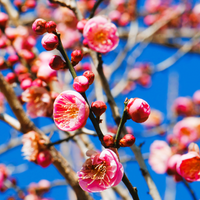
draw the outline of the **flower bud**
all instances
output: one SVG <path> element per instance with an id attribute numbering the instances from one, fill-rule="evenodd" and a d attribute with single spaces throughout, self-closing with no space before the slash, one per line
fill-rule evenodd
<path id="1" fill-rule="evenodd" d="M 48 51 L 55 49 L 58 45 L 59 43 L 58 37 L 55 35 L 51 33 L 49 33 L 45 35 L 42 39 L 42 46 Z"/>
<path id="2" fill-rule="evenodd" d="M 95 76 L 93 72 L 88 70 L 89 71 L 85 71 L 83 74 L 83 76 L 84 76 L 88 79 L 89 83 L 90 86 L 93 82 L 95 77 Z"/>
<path id="3" fill-rule="evenodd" d="M 131 134 L 126 134 L 121 140 L 120 138 L 119 145 L 122 147 L 128 147 L 132 146 L 135 142 L 135 137 Z"/>
<path id="4" fill-rule="evenodd" d="M 35 8 L 37 4 L 36 0 L 26 0 L 25 2 L 25 6 L 30 9 L 31 9 Z"/>
<path id="5" fill-rule="evenodd" d="M 104 144 L 105 142 L 106 147 L 110 147 L 114 146 L 114 140 L 113 136 L 112 136 L 108 134 L 107 136 L 106 134 L 103 138 Z"/>
<path id="6" fill-rule="evenodd" d="M 85 39 L 83 41 L 83 46 L 88 48 L 89 46 L 88 45 L 88 41 L 89 40 Z"/>
<path id="7" fill-rule="evenodd" d="M 16 80 L 16 75 L 13 73 L 11 72 L 7 74 L 5 78 L 7 82 L 11 84 L 15 82 Z"/>
<path id="8" fill-rule="evenodd" d="M 38 78 L 36 79 L 32 82 L 32 86 L 43 87 L 47 84 L 46 83 L 40 79 Z"/>
<path id="9" fill-rule="evenodd" d="M 25 79 L 21 82 L 20 87 L 23 89 L 21 90 L 26 90 L 28 88 L 32 86 L 32 79 L 31 78 L 27 78 Z"/>
<path id="10" fill-rule="evenodd" d="M 150 114 L 150 107 L 148 103 L 142 99 L 138 98 L 131 98 L 128 103 L 126 108 L 127 110 L 127 112 L 130 118 L 134 121 L 138 123 L 141 123 L 147 120 Z"/>
<path id="11" fill-rule="evenodd" d="M 87 22 L 87 20 L 85 19 L 83 19 L 77 23 L 77 28 L 82 34 L 83 32 L 84 27 Z"/>
<path id="12" fill-rule="evenodd" d="M 50 59 L 49 66 L 54 70 L 58 70 L 63 68 L 67 65 L 66 64 L 62 59 L 60 56 L 56 55 L 55 55 Z"/>
<path id="13" fill-rule="evenodd" d="M 74 50 L 71 54 L 71 61 L 73 66 L 74 64 L 74 66 L 79 63 L 82 59 L 83 58 L 83 54 L 81 50 Z"/>
<path id="14" fill-rule="evenodd" d="M 19 58 L 15 53 L 14 55 L 10 55 L 8 58 L 8 61 L 10 65 L 13 65 L 17 63 L 18 61 L 19 63 Z"/>
<path id="15" fill-rule="evenodd" d="M 91 109 L 93 113 L 94 113 L 96 117 L 100 117 L 106 110 L 107 108 L 106 104 L 102 101 L 96 101 L 91 104 Z"/>
<path id="16" fill-rule="evenodd" d="M 46 31 L 45 24 L 46 26 L 46 21 L 44 19 L 38 18 L 40 19 L 37 19 L 33 22 L 32 27 L 33 30 L 36 34 L 41 35 L 45 33 Z"/>
<path id="17" fill-rule="evenodd" d="M 45 27 L 47 32 L 49 33 L 56 32 L 56 28 L 57 26 L 55 22 L 54 21 L 50 21 L 46 23 Z"/>
<path id="18" fill-rule="evenodd" d="M 2 12 L 0 12 L 0 27 L 5 28 L 5 27 L 7 23 L 9 18 L 7 14 Z"/>
<path id="19" fill-rule="evenodd" d="M 78 76 L 74 79 L 73 88 L 78 92 L 85 92 L 89 87 L 89 83 L 88 79 L 84 76 Z"/>
<path id="20" fill-rule="evenodd" d="M 39 154 L 37 156 L 37 164 L 43 167 L 44 168 L 48 167 L 52 162 L 52 158 L 50 152 L 47 150 L 39 152 Z"/>

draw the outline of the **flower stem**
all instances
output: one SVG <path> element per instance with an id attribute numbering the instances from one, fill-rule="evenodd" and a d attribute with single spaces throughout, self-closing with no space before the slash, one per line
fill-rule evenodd
<path id="1" fill-rule="evenodd" d="M 97 0 L 90 14 L 89 19 L 91 19 L 94 15 L 96 10 L 100 4 L 103 0 Z"/>
<path id="2" fill-rule="evenodd" d="M 66 52 L 63 47 L 60 37 L 60 33 L 56 32 L 54 34 L 58 37 L 59 41 L 59 44 L 57 48 L 60 52 L 65 60 L 67 64 L 67 66 L 69 69 L 69 70 L 71 73 L 74 79 L 77 75 L 76 76 L 76 72 L 70 61 Z"/>
<path id="3" fill-rule="evenodd" d="M 124 174 L 124 175 L 122 179 L 123 183 L 125 184 L 131 195 L 134 200 L 139 200 L 139 198 L 137 192 L 137 188 L 132 186 L 131 182 L 130 182 L 125 173 Z"/>
<path id="4" fill-rule="evenodd" d="M 118 127 L 117 133 L 115 139 L 115 147 L 118 148 L 119 148 L 119 144 L 120 136 L 122 129 L 127 120 L 127 114 L 126 107 L 128 103 L 128 98 L 126 98 L 124 104 L 124 109 L 123 114 Z"/>
<path id="5" fill-rule="evenodd" d="M 194 192 L 188 183 L 184 178 L 182 181 L 183 183 L 190 193 L 193 199 L 194 200 L 198 200 L 198 199 L 195 194 Z"/>

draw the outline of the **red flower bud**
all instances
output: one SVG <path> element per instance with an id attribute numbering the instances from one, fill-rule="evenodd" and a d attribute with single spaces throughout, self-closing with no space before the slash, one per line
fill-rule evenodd
<path id="1" fill-rule="evenodd" d="M 79 63 L 82 59 L 83 58 L 83 54 L 81 50 L 74 50 L 71 54 L 71 61 L 73 66 L 74 64 L 74 66 Z"/>
<path id="2" fill-rule="evenodd" d="M 39 154 L 37 156 L 37 164 L 43 167 L 44 168 L 48 167 L 52 162 L 52 158 L 50 152 L 47 150 L 39 152 Z"/>
<path id="3" fill-rule="evenodd" d="M 15 82 L 16 80 L 16 75 L 13 73 L 11 72 L 7 74 L 5 78 L 7 82 L 11 84 Z"/>
<path id="4" fill-rule="evenodd" d="M 37 19 L 33 22 L 32 27 L 33 30 L 36 34 L 41 35 L 45 33 L 46 31 L 45 24 L 46 26 L 46 21 L 43 19 L 39 19 L 41 18 Z"/>
<path id="5" fill-rule="evenodd" d="M 88 79 L 84 76 L 78 76 L 74 79 L 73 88 L 78 92 L 85 92 L 89 87 L 89 83 Z"/>
<path id="6" fill-rule="evenodd" d="M 113 136 L 109 135 L 105 135 L 103 138 L 104 144 L 105 142 L 106 147 L 110 147 L 114 146 L 114 140 Z"/>
<path id="7" fill-rule="evenodd" d="M 55 22 L 54 21 L 50 21 L 46 23 L 45 27 L 47 32 L 49 33 L 56 32 L 56 28 L 57 26 Z"/>
<path id="8" fill-rule="evenodd" d="M 77 28 L 82 34 L 83 32 L 84 27 L 87 22 L 87 20 L 85 19 L 83 19 L 77 23 Z"/>
<path id="9" fill-rule="evenodd" d="M 66 64 L 62 59 L 60 56 L 56 55 L 55 55 L 50 59 L 49 66 L 54 70 L 58 70 L 63 68 L 67 65 Z"/>
<path id="10" fill-rule="evenodd" d="M 23 89 L 21 90 L 26 90 L 28 88 L 32 86 L 32 79 L 31 78 L 27 78 L 25 79 L 21 82 L 20 87 Z"/>
<path id="11" fill-rule="evenodd" d="M 135 137 L 131 134 L 126 134 L 121 140 L 120 138 L 119 145 L 122 147 L 128 147 L 132 146 L 135 142 Z"/>
<path id="12" fill-rule="evenodd" d="M 91 108 L 92 112 L 96 115 L 95 116 L 99 117 L 105 112 L 107 108 L 106 104 L 102 101 L 96 101 L 91 104 Z"/>
<path id="13" fill-rule="evenodd" d="M 7 69 L 7 66 L 5 61 L 3 57 L 0 57 L 0 70 Z"/>
<path id="14" fill-rule="evenodd" d="M 91 71 L 86 71 L 83 73 L 83 77 L 84 76 L 88 79 L 89 83 L 90 86 L 93 82 L 95 77 L 95 76 L 93 72 Z"/>
<path id="15" fill-rule="evenodd" d="M 19 58 L 15 53 L 14 55 L 10 55 L 8 58 L 8 61 L 10 65 L 13 65 L 17 63 L 18 61 L 19 63 Z"/>
<path id="16" fill-rule="evenodd" d="M 150 107 L 148 103 L 142 99 L 138 98 L 131 98 L 128 103 L 127 107 L 125 108 L 127 108 L 127 112 L 130 118 L 134 121 L 138 123 L 141 123 L 147 120 L 150 114 Z"/>

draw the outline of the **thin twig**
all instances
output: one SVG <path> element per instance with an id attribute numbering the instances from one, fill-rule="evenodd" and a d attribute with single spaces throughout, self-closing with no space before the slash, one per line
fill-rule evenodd
<path id="1" fill-rule="evenodd" d="M 198 199 L 195 194 L 194 192 L 187 181 L 183 178 L 182 183 L 183 181 L 183 183 L 190 193 L 193 199 L 194 200 L 198 200 Z"/>
<path id="2" fill-rule="evenodd" d="M 96 10 L 100 4 L 103 0 L 97 0 L 90 14 L 89 19 L 93 17 L 95 13 Z"/>

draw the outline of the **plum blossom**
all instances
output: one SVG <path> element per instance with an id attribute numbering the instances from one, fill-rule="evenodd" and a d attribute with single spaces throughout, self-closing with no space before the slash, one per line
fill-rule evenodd
<path id="1" fill-rule="evenodd" d="M 52 114 L 53 108 L 53 103 L 49 92 L 43 87 L 31 86 L 31 87 L 25 90 L 22 94 L 22 99 L 24 102 L 28 102 L 26 106 L 28 115 L 33 118 L 44 116 L 49 116 Z"/>
<path id="2" fill-rule="evenodd" d="M 86 155 L 90 157 L 86 160 L 81 169 L 79 172 L 77 172 L 79 180 L 79 184 L 83 190 L 90 192 L 100 192 L 113 186 L 115 186 L 120 183 L 122 179 L 124 171 L 122 164 L 119 161 L 117 156 L 112 150 L 108 149 L 104 149 L 101 153 L 91 150 L 87 151 Z"/>
<path id="3" fill-rule="evenodd" d="M 67 90 L 58 95 L 54 102 L 53 115 L 56 126 L 60 129 L 66 131 L 73 131 L 80 128 L 84 127 L 89 116 L 89 107 L 87 103 L 84 98 L 80 94 L 76 92 L 71 90 Z"/>
<path id="4" fill-rule="evenodd" d="M 102 53 L 106 53 L 116 48 L 118 44 L 119 40 L 118 36 L 117 35 L 117 27 L 112 23 L 108 21 L 105 17 L 101 16 L 98 16 L 91 19 L 86 23 L 83 31 L 83 35 L 87 41 L 90 48 L 98 52 Z"/>
<path id="5" fill-rule="evenodd" d="M 150 150 L 149 163 L 154 171 L 158 173 L 158 174 L 162 174 L 166 172 L 167 168 L 168 159 L 172 156 L 172 152 L 170 147 L 169 146 L 165 141 L 155 140 L 151 145 Z"/>

